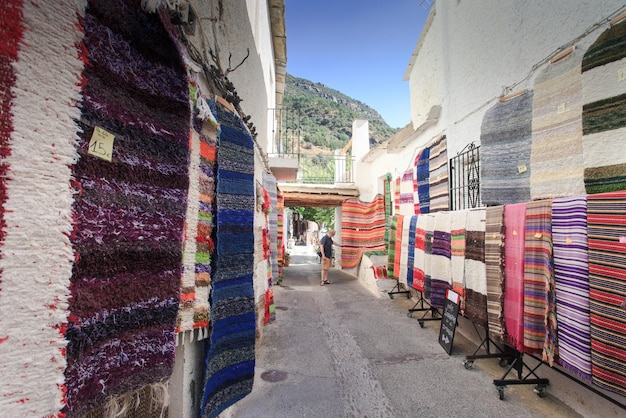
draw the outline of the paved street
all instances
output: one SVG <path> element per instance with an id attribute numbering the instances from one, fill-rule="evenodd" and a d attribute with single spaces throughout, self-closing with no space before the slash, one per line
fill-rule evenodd
<path id="1" fill-rule="evenodd" d="M 414 302 L 403 297 L 389 298 L 383 288 L 380 299 L 368 291 L 353 277 L 333 268 L 329 274 L 333 284 L 321 287 L 318 260 L 307 247 L 296 247 L 292 252 L 291 266 L 285 269 L 283 285 L 275 287 L 276 321 L 265 327 L 262 341 L 257 350 L 257 368 L 254 391 L 231 409 L 231 417 L 514 417 L 573 417 L 580 416 L 551 396 L 549 387 L 546 398 L 537 397 L 530 385 L 510 386 L 505 389 L 504 400 L 500 400 L 492 381 L 501 377 L 504 370 L 498 364 L 498 358 L 475 361 L 473 369 L 467 371 L 462 364 L 464 357 L 475 349 L 475 345 L 456 334 L 452 354 L 448 355 L 438 343 L 439 321 L 427 322 L 422 330 L 416 320 L 405 315 Z"/>

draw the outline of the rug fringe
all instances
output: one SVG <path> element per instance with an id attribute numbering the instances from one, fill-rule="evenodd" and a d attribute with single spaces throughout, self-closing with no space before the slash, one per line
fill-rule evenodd
<path id="1" fill-rule="evenodd" d="M 166 4 L 166 0 L 142 0 L 142 3 L 141 3 L 143 10 L 149 13 L 154 13 L 161 6 Z"/>
<path id="2" fill-rule="evenodd" d="M 137 410 L 142 403 L 148 402 L 148 409 L 151 411 L 159 411 L 159 418 L 165 418 L 170 397 L 169 392 L 169 382 L 160 382 L 148 385 L 137 390 L 109 400 L 104 407 L 104 417 L 109 418 L 119 418 L 127 416 L 131 412 Z"/>

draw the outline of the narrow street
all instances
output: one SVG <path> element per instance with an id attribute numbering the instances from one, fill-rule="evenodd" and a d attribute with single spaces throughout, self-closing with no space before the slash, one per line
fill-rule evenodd
<path id="1" fill-rule="evenodd" d="M 333 268 L 329 276 L 333 284 L 320 287 L 319 263 L 309 247 L 297 247 L 292 250 L 291 266 L 285 268 L 282 286 L 275 286 L 276 321 L 266 326 L 263 338 L 257 349 L 256 375 L 253 392 L 234 406 L 228 415 L 234 417 L 523 417 L 573 417 L 580 416 L 551 395 L 549 386 L 545 398 L 537 396 L 530 385 L 510 386 L 505 389 L 504 400 L 500 400 L 492 381 L 501 377 L 504 370 L 498 364 L 498 359 L 477 360 L 472 370 L 466 370 L 463 364 L 464 356 L 474 351 L 475 345 L 457 334 L 454 340 L 452 355 L 448 355 L 438 343 L 439 321 L 427 322 L 422 330 L 415 318 L 408 318 L 407 311 L 415 303 L 401 295 L 390 300 L 383 288 L 379 299 L 363 287 L 355 278 Z"/>

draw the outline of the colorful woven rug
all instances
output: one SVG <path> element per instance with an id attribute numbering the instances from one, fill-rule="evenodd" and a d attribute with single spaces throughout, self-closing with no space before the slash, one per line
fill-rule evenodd
<path id="1" fill-rule="evenodd" d="M 264 172 L 262 176 L 262 180 L 263 186 L 269 195 L 270 201 L 270 206 L 268 217 L 270 240 L 270 256 L 269 260 L 271 268 L 271 275 L 269 284 L 270 288 L 278 279 L 278 249 L 277 240 L 278 226 L 277 203 L 277 181 L 274 175 L 270 173 Z"/>
<path id="2" fill-rule="evenodd" d="M 400 260 L 398 274 L 398 278 L 400 283 L 407 286 L 408 266 L 409 238 L 410 224 L 411 216 L 404 216 L 402 224 L 401 251 L 400 256 Z"/>
<path id="3" fill-rule="evenodd" d="M 500 341 L 504 340 L 504 313 L 503 309 L 504 295 L 504 206 L 486 207 L 485 253 L 486 276 L 487 288 L 487 316 L 489 332 L 492 339 Z"/>
<path id="4" fill-rule="evenodd" d="M 350 199 L 342 203 L 342 223 L 341 238 L 342 248 L 341 257 L 342 269 L 349 269 L 356 268 L 359 264 L 364 251 L 385 251 L 384 237 L 385 233 L 385 216 L 384 197 L 379 193 L 372 202 L 364 202 L 357 199 Z"/>
<path id="5" fill-rule="evenodd" d="M 409 224 L 409 228 L 407 240 L 408 244 L 407 265 L 407 271 L 406 282 L 408 287 L 412 287 L 413 283 L 414 272 L 415 266 L 415 241 L 416 235 L 417 215 L 412 215 L 408 224 Z"/>
<path id="6" fill-rule="evenodd" d="M 526 208 L 524 267 L 524 345 L 526 353 L 541 352 L 543 359 L 552 367 L 555 356 L 559 354 L 557 348 L 556 293 L 554 278 L 551 223 L 552 211 L 552 202 L 548 200 L 528 202 Z"/>
<path id="7" fill-rule="evenodd" d="M 485 255 L 485 244 L 486 212 L 484 208 L 482 209 L 470 209 L 467 215 L 466 234 L 465 265 L 465 294 L 466 298 L 464 315 L 473 322 L 486 328 L 487 324 L 487 289 Z"/>
<path id="8" fill-rule="evenodd" d="M 422 214 L 430 212 L 430 184 L 429 180 L 430 170 L 429 166 L 430 154 L 430 148 L 424 148 L 419 155 L 416 172 L 420 210 Z"/>
<path id="9" fill-rule="evenodd" d="M 393 263 L 394 267 L 394 273 L 392 277 L 396 279 L 400 280 L 401 270 L 400 260 L 402 259 L 403 244 L 402 240 L 404 223 L 404 215 L 396 215 L 397 220 L 396 225 L 395 250 Z"/>
<path id="10" fill-rule="evenodd" d="M 282 278 L 282 271 L 284 263 L 284 255 L 285 251 L 283 241 L 284 243 L 284 195 L 279 189 L 277 192 L 277 251 L 278 273 L 278 280 L 280 281 Z"/>
<path id="11" fill-rule="evenodd" d="M 451 211 L 450 231 L 451 249 L 451 266 L 452 288 L 455 292 L 461 296 L 461 304 L 460 308 L 463 312 L 465 301 L 465 259 L 466 237 L 466 227 L 468 210 Z"/>
<path id="12" fill-rule="evenodd" d="M 396 214 L 400 213 L 400 197 L 401 191 L 400 193 L 401 187 L 401 177 L 397 177 L 395 180 L 394 193 L 394 209 Z"/>
<path id="13" fill-rule="evenodd" d="M 425 247 L 426 233 L 425 231 L 428 215 L 420 214 L 417 218 L 415 234 L 414 267 L 413 274 L 413 280 L 412 287 L 421 292 L 425 291 Z"/>
<path id="14" fill-rule="evenodd" d="M 385 234 L 384 238 L 385 246 L 388 247 L 389 243 L 389 231 L 390 219 L 392 215 L 392 207 L 391 184 L 391 174 L 387 173 L 384 178 L 384 196 L 385 218 Z"/>
<path id="15" fill-rule="evenodd" d="M 506 341 L 518 351 L 523 353 L 524 341 L 524 259 L 526 203 L 504 205 L 504 226 L 505 230 L 504 247 L 505 263 L 504 314 Z"/>
<path id="16" fill-rule="evenodd" d="M 432 265 L 432 252 L 434 236 L 435 219 L 434 214 L 427 214 L 425 217 L 425 234 L 424 267 L 424 296 L 427 300 L 431 298 L 431 281 L 433 272 Z"/>
<path id="17" fill-rule="evenodd" d="M 566 57 L 548 66 L 536 79 L 533 98 L 532 142 L 530 184 L 532 200 L 584 194 L 582 136 L 582 80 L 580 68 L 583 53 L 575 50 Z"/>
<path id="18" fill-rule="evenodd" d="M 212 332 L 205 359 L 205 381 L 201 407 L 201 417 L 216 417 L 219 413 L 251 392 L 254 378 L 256 325 L 253 280 L 254 243 L 254 147 L 252 138 L 239 117 L 218 105 L 215 113 L 222 129 L 220 134 L 217 161 L 216 263 L 211 296 L 211 314 Z"/>
<path id="19" fill-rule="evenodd" d="M 626 85 L 617 75 L 626 65 L 626 24 L 622 21 L 601 34 L 585 53 L 582 64 L 583 112 L 582 116 L 583 136 L 584 178 L 587 193 L 599 193 L 626 189 L 626 153 L 624 153 L 624 144 L 626 140 Z"/>
<path id="20" fill-rule="evenodd" d="M 375 279 L 386 279 L 388 278 L 387 271 L 387 267 L 383 265 L 384 266 L 370 266 L 373 270 L 374 275 Z"/>
<path id="21" fill-rule="evenodd" d="M 449 211 L 448 164 L 447 151 L 447 141 L 444 135 L 430 145 L 429 162 L 429 182 L 430 204 L 430 212 L 439 211 Z"/>
<path id="22" fill-rule="evenodd" d="M 438 212 L 433 214 L 434 218 L 433 233 L 431 264 L 431 288 L 430 297 L 431 305 L 435 307 L 443 307 L 446 296 L 446 291 L 452 288 L 451 263 L 451 245 L 450 236 L 451 216 L 450 212 Z"/>
<path id="23" fill-rule="evenodd" d="M 532 128 L 532 112 L 533 92 L 529 91 L 498 103 L 486 112 L 481 127 L 480 173 L 481 179 L 481 199 L 483 204 L 489 206 L 524 202 L 530 200 L 530 163 Z"/>
<path id="24" fill-rule="evenodd" d="M 579 196 L 554 199 L 552 211 L 553 257 L 556 288 L 556 308 L 558 315 L 559 364 L 582 379 L 591 380 L 591 357 L 589 295 L 589 277 L 587 231 L 587 196 Z"/>
<path id="25" fill-rule="evenodd" d="M 415 210 L 414 199 L 414 169 L 409 169 L 402 174 L 400 185 L 400 206 L 399 213 L 404 215 L 409 216 L 413 215 Z"/>
<path id="26" fill-rule="evenodd" d="M 71 167 L 77 159 L 75 120 L 81 116 L 76 104 L 80 101 L 81 79 L 83 68 L 78 46 L 83 38 L 78 24 L 83 15 L 86 1 L 69 2 L 54 0 L 38 1 L 6 0 L 0 3 L 0 414 L 6 417 L 57 417 L 64 404 L 65 381 L 64 377 L 66 342 L 64 332 L 68 311 L 68 300 L 74 255 L 69 238 L 73 233 Z"/>
<path id="27" fill-rule="evenodd" d="M 394 266 L 396 255 L 396 251 L 399 251 L 400 248 L 396 249 L 397 229 L 398 217 L 395 215 L 389 218 L 388 237 L 389 240 L 387 246 L 388 260 L 387 267 L 387 271 L 389 278 L 397 278 L 397 273 Z"/>
<path id="28" fill-rule="evenodd" d="M 413 193 L 414 209 L 413 214 L 421 214 L 419 199 L 418 183 L 417 174 L 417 169 L 421 153 L 419 151 L 414 160 L 414 166 L 412 167 L 413 189 Z"/>
<path id="29" fill-rule="evenodd" d="M 84 38 L 82 46 L 84 65 L 78 147 L 81 157 L 72 168 L 78 192 L 73 208 L 76 230 L 71 240 L 77 259 L 73 272 L 67 331 L 67 405 L 64 411 L 68 417 L 79 416 L 95 408 L 135 399 L 138 392 L 150 387 L 160 387 L 170 376 L 174 366 L 175 340 L 182 268 L 183 229 L 187 206 L 190 127 L 191 115 L 187 72 L 177 49 L 158 15 L 143 14 L 138 3 L 104 0 L 90 0 L 82 23 Z M 105 129 L 115 136 L 110 152 L 100 152 L 108 142 L 95 129 Z M 140 401 L 150 402 L 150 395 Z"/>
<path id="30" fill-rule="evenodd" d="M 189 177 L 189 192 L 187 198 L 187 214 L 185 218 L 185 233 L 183 247 L 183 273 L 180 292 L 180 302 L 176 332 L 179 333 L 179 342 L 185 338 L 185 333 L 189 333 L 189 339 L 193 341 L 194 337 L 200 339 L 208 338 L 209 316 L 209 287 L 211 283 L 211 258 L 214 247 L 212 238 L 213 224 L 213 203 L 215 196 L 215 176 L 214 172 L 217 135 L 217 123 L 211 114 L 208 119 L 200 124 L 200 132 L 192 131 L 190 152 Z"/>
<path id="31" fill-rule="evenodd" d="M 591 341 L 592 380 L 596 385 L 624 396 L 626 396 L 626 322 L 626 245 L 626 191 L 588 196 L 588 227 Z"/>

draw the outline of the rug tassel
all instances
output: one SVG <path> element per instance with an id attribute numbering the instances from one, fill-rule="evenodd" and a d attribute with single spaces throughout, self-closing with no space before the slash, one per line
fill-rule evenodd
<path id="1" fill-rule="evenodd" d="M 149 13 L 154 13 L 160 6 L 166 4 L 165 0 L 142 0 L 142 6 L 143 10 Z"/>
<path id="2" fill-rule="evenodd" d="M 150 411 L 160 410 L 159 414 L 159 418 L 164 418 L 169 402 L 169 393 L 168 382 L 160 383 L 162 382 L 149 385 L 137 391 L 113 399 L 108 402 L 104 409 L 104 417 L 109 418 L 119 418 L 127 416 L 133 411 L 137 410 L 142 402 L 148 402 Z"/>

